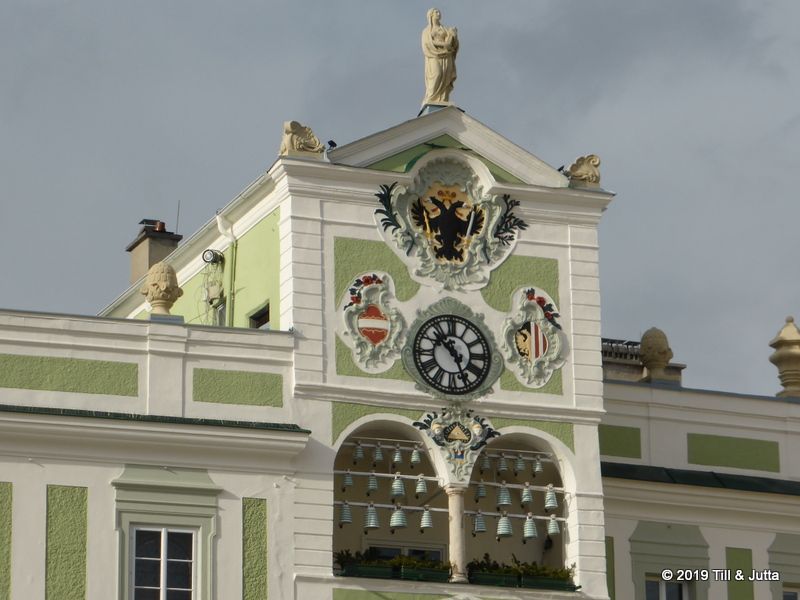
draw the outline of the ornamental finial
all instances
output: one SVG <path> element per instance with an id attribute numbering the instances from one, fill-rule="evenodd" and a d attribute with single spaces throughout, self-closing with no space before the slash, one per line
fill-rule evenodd
<path id="1" fill-rule="evenodd" d="M 784 389 L 776 394 L 780 397 L 800 397 L 800 332 L 797 327 L 792 316 L 787 316 L 784 325 L 773 340 L 769 344 L 776 351 L 768 358 L 779 369 L 779 378 Z"/>
<path id="2" fill-rule="evenodd" d="M 145 296 L 152 309 L 150 314 L 161 315 L 170 315 L 170 309 L 176 300 L 183 295 L 183 291 L 178 285 L 176 273 L 172 266 L 164 262 L 158 262 L 151 266 L 146 276 L 145 282 L 139 292 Z"/>
<path id="3" fill-rule="evenodd" d="M 318 157 L 322 155 L 324 148 L 320 141 L 309 127 L 303 125 L 296 121 L 286 121 L 283 127 L 283 135 L 279 152 L 279 156 L 295 156 Z"/>
<path id="4" fill-rule="evenodd" d="M 599 157 L 594 154 L 577 157 L 573 163 L 565 173 L 568 177 L 571 185 L 586 185 L 599 186 L 600 178 L 599 166 L 601 162 Z"/>
<path id="5" fill-rule="evenodd" d="M 647 370 L 647 374 L 643 381 L 663 381 L 668 379 L 665 370 L 673 356 L 667 337 L 663 331 L 654 327 L 647 330 L 643 335 L 641 339 L 640 352 L 640 360 Z"/>

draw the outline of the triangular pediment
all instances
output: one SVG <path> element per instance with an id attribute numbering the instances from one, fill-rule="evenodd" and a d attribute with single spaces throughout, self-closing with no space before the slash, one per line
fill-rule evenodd
<path id="1" fill-rule="evenodd" d="M 335 149 L 327 154 L 331 162 L 349 166 L 396 172 L 408 172 L 421 157 L 433 150 L 444 148 L 461 149 L 480 159 L 498 182 L 561 188 L 569 186 L 567 178 L 554 168 L 455 107 L 447 107 L 405 122 Z"/>

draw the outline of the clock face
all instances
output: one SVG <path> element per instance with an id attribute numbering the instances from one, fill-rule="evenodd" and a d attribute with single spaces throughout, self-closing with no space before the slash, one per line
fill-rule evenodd
<path id="1" fill-rule="evenodd" d="M 480 329 L 468 320 L 456 315 L 438 315 L 423 323 L 413 341 L 413 357 L 414 365 L 423 379 L 428 385 L 441 392 L 458 395 L 470 393 L 482 385 L 488 376 L 491 364 L 490 346 Z"/>

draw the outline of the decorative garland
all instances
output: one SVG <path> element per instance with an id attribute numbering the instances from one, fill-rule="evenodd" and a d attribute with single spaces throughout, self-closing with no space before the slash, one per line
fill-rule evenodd
<path id="1" fill-rule="evenodd" d="M 561 325 L 556 321 L 556 317 L 561 317 L 559 313 L 555 312 L 555 307 L 542 296 L 537 296 L 534 288 L 529 288 L 524 291 L 526 298 L 529 302 L 536 302 L 541 307 L 544 312 L 544 316 L 551 324 L 559 329 L 562 329 Z"/>

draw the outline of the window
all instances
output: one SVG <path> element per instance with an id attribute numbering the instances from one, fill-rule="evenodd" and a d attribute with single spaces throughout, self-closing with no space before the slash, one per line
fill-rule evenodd
<path id="1" fill-rule="evenodd" d="M 250 327 L 255 329 L 268 330 L 270 329 L 270 307 L 268 302 L 265 306 L 250 316 Z"/>
<path id="2" fill-rule="evenodd" d="M 132 573 L 133 600 L 193 600 L 195 585 L 195 531 L 174 529 L 163 527 L 136 527 L 133 532 Z"/>
<path id="3" fill-rule="evenodd" d="M 784 588 L 782 599 L 785 600 L 800 600 L 800 591 L 792 590 Z"/>
<path id="4" fill-rule="evenodd" d="M 649 578 L 645 581 L 646 600 L 691 600 L 688 588 L 686 583 L 678 582 L 666 582 L 659 579 Z"/>
<path id="5" fill-rule="evenodd" d="M 218 304 L 214 308 L 214 324 L 217 326 L 226 326 L 226 304 L 224 300 L 220 300 Z"/>

